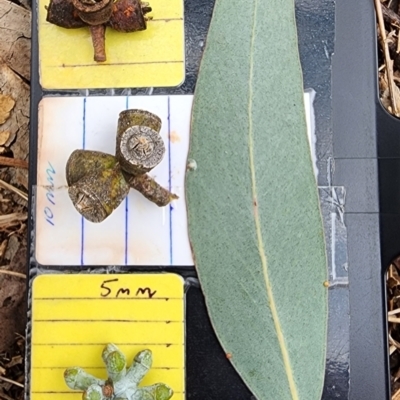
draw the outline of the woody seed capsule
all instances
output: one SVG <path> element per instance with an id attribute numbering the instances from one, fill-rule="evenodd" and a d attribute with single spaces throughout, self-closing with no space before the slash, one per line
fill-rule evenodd
<path id="1" fill-rule="evenodd" d="M 66 165 L 66 176 L 68 187 L 76 183 L 84 177 L 96 171 L 113 168 L 117 163 L 115 157 L 109 154 L 97 151 L 83 150 L 76 150 L 71 153 Z"/>
<path id="2" fill-rule="evenodd" d="M 131 32 L 144 30 L 147 28 L 146 21 L 152 18 L 145 15 L 153 10 L 148 3 L 142 3 L 141 0 L 51 0 L 47 8 L 47 21 L 55 25 L 68 29 L 89 26 L 93 44 L 94 52 L 94 60 L 98 62 L 102 62 L 106 61 L 105 41 L 105 33 L 107 25 L 120 32 Z"/>
<path id="3" fill-rule="evenodd" d="M 97 223 L 102 221 L 110 215 L 119 205 L 125 198 L 129 192 L 130 188 L 123 176 L 119 165 L 113 156 L 103 153 L 94 151 L 76 150 L 71 155 L 67 163 L 66 172 L 67 182 L 69 186 L 68 193 L 74 206 L 83 217 L 89 221 Z"/>
<path id="4" fill-rule="evenodd" d="M 113 1 L 111 0 L 72 0 L 74 6 L 81 20 L 85 22 L 90 25 L 98 25 L 107 23 L 111 17 Z"/>
<path id="5" fill-rule="evenodd" d="M 113 12 L 109 21 L 109 25 L 114 29 L 120 32 L 128 32 L 141 31 L 146 29 L 147 25 L 146 23 L 147 19 L 146 14 L 152 11 L 151 7 L 148 6 L 148 4 L 143 3 L 139 0 L 119 0 L 114 3 L 113 8 Z"/>
<path id="6" fill-rule="evenodd" d="M 50 23 L 67 29 L 80 28 L 86 26 L 86 23 L 81 20 L 78 15 L 73 5 L 72 0 L 51 0 L 47 9 L 47 14 L 46 21 Z"/>
<path id="7" fill-rule="evenodd" d="M 161 120 L 155 115 L 149 112 L 141 110 L 127 110 L 120 113 L 118 124 L 116 150 L 116 157 L 124 171 L 134 175 L 144 174 L 152 169 L 160 163 L 165 153 L 165 148 L 164 143 L 159 133 L 161 126 Z"/>

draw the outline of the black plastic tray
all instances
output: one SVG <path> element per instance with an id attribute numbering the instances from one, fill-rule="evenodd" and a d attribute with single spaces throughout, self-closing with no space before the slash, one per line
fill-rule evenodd
<path id="1" fill-rule="evenodd" d="M 348 246 L 350 297 L 350 399 L 386 400 L 390 398 L 390 390 L 387 335 L 385 272 L 391 261 L 400 251 L 399 229 L 400 223 L 400 120 L 393 118 L 383 108 L 378 98 L 376 24 L 373 1 L 352 1 L 338 0 L 336 6 L 336 32 L 335 55 L 333 59 L 333 102 L 334 154 L 336 169 L 334 176 L 335 184 L 344 185 L 347 189 L 345 220 L 348 231 Z"/>
<path id="2" fill-rule="evenodd" d="M 330 329 L 337 336 L 343 331 L 344 341 L 329 349 L 323 399 L 389 400 L 389 391 L 384 278 L 384 269 L 398 252 L 396 232 L 400 227 L 400 193 L 400 137 L 396 136 L 400 121 L 391 117 L 382 109 L 377 97 L 377 71 L 374 9 L 372 2 L 340 0 L 296 0 L 296 9 L 305 89 L 312 88 L 316 90 L 315 106 L 318 161 L 320 186 L 343 186 L 347 191 L 344 213 L 347 235 L 350 293 L 348 286 L 330 291 L 330 304 L 336 304 L 330 318 Z M 214 334 L 208 318 L 202 294 L 197 285 L 192 285 L 186 295 L 186 398 L 194 400 L 249 400 L 254 398 L 230 365 Z M 205 39 L 212 11 L 213 0 L 185 0 L 186 54 L 186 80 L 181 87 L 173 89 L 154 89 L 154 93 L 182 94 L 193 93 L 202 49 L 199 43 Z M 33 198 L 36 176 L 38 104 L 43 95 L 39 83 L 38 70 L 37 13 L 33 5 L 32 44 L 30 165 L 30 198 Z M 161 267 L 141 268 L 140 271 L 171 271 L 196 279 L 195 268 L 165 268 Z M 30 262 L 31 277 L 37 267 L 33 257 L 31 241 Z M 348 309 L 346 305 L 350 295 L 350 346 L 348 341 Z M 108 90 L 88 91 L 85 95 L 109 95 Z M 29 232 L 34 232 L 33 212 L 29 220 Z M 70 91 L 69 95 L 82 95 L 82 91 Z M 131 271 L 140 269 L 132 266 L 124 269 Z M 131 93 L 146 93 L 143 88 Z M 348 360 L 349 346 L 350 350 L 350 376 Z"/>

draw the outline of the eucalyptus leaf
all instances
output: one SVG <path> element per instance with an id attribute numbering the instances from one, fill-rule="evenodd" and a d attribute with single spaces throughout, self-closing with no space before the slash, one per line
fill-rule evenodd
<path id="1" fill-rule="evenodd" d="M 316 183 L 307 136 L 303 98 L 303 83 L 299 57 L 293 0 L 250 0 L 244 3 L 238 0 L 217 0 L 201 65 L 194 98 L 186 191 L 189 231 L 195 262 L 211 320 L 217 336 L 235 368 L 258 400 L 319 400 L 322 393 L 325 367 L 327 324 L 327 290 L 324 284 L 327 278 L 327 264 L 323 228 Z"/>

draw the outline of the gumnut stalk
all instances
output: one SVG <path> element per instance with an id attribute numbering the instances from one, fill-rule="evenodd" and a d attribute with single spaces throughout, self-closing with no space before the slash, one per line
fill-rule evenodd
<path id="1" fill-rule="evenodd" d="M 80 28 L 86 26 L 90 28 L 94 50 L 94 60 L 97 62 L 106 62 L 105 37 L 106 28 L 109 27 L 120 32 L 133 32 L 147 29 L 147 21 L 152 18 L 145 16 L 152 10 L 148 3 L 143 3 L 139 0 L 51 0 L 47 8 L 47 21 L 60 27 L 69 29 Z"/>
<path id="2" fill-rule="evenodd" d="M 131 188 L 135 189 L 141 193 L 145 197 L 150 201 L 156 204 L 157 206 L 162 207 L 166 206 L 174 200 L 178 199 L 178 196 L 172 193 L 168 190 L 164 188 L 160 185 L 152 178 L 148 174 L 136 175 L 130 175 L 123 172 L 127 183 Z"/>
<path id="3" fill-rule="evenodd" d="M 125 355 L 113 344 L 108 344 L 103 351 L 102 357 L 105 364 L 108 375 L 108 380 L 101 380 L 89 374 L 79 367 L 68 368 L 64 373 L 64 379 L 69 389 L 83 391 L 83 400 L 169 400 L 173 395 L 173 391 L 170 387 L 163 383 L 157 383 L 151 386 L 139 387 L 138 386 L 150 369 L 152 364 L 152 354 L 150 350 L 143 350 L 136 355 L 130 367 L 127 369 Z"/>

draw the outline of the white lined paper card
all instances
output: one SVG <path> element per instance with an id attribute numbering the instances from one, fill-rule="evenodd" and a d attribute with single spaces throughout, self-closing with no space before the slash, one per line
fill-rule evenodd
<path id="1" fill-rule="evenodd" d="M 184 179 L 189 141 L 189 132 L 192 95 L 179 96 L 152 96 L 63 98 L 49 97 L 42 100 L 39 107 L 39 129 L 38 166 L 36 196 L 36 222 L 35 253 L 38 263 L 45 265 L 193 265 L 187 232 L 186 211 L 184 196 Z M 149 173 L 161 184 L 178 195 L 179 199 L 168 206 L 160 208 L 147 200 L 139 193 L 133 190 L 114 212 L 103 222 L 95 224 L 83 219 L 75 209 L 68 196 L 65 169 L 69 155 L 76 149 L 96 150 L 114 154 L 117 125 L 119 112 L 129 108 L 140 108 L 154 113 L 162 119 L 161 135 L 166 147 L 166 153 L 161 163 Z"/>

